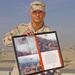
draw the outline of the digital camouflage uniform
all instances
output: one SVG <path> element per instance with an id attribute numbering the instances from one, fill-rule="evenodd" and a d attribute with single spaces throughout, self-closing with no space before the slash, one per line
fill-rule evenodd
<path id="1" fill-rule="evenodd" d="M 11 36 L 14 36 L 21 35 L 28 29 L 32 30 L 34 33 L 46 32 L 52 31 L 45 25 L 44 24 L 42 28 L 41 28 L 36 32 L 35 32 L 33 26 L 32 28 L 31 22 L 26 24 L 21 24 L 17 26 L 15 27 L 17 28 L 15 28 L 6 34 L 3 39 L 3 42 L 5 46 L 12 46 L 12 41 L 11 43 L 12 39 L 11 41 Z M 54 70 L 50 70 L 52 71 L 47 71 L 37 74 L 34 75 L 61 75 Z M 15 63 L 13 71 L 12 70 L 11 75 L 19 75 L 17 65 L 17 63 Z"/>

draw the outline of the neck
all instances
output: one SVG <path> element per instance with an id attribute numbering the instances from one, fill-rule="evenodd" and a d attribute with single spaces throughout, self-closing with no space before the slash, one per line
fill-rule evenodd
<path id="1" fill-rule="evenodd" d="M 36 32 L 37 31 L 39 30 L 39 29 L 43 27 L 43 23 L 45 22 L 38 23 L 32 22 L 32 26 Z"/>

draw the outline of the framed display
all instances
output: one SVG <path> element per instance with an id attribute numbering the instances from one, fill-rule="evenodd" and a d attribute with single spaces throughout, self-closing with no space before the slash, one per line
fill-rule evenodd
<path id="1" fill-rule="evenodd" d="M 63 61 L 63 60 L 60 47 L 57 35 L 57 32 L 55 31 L 53 31 L 51 32 L 37 33 L 32 36 L 28 36 L 24 35 L 14 36 L 12 37 L 13 43 L 14 48 L 17 62 L 18 66 L 18 68 L 20 75 L 26 75 L 35 74 L 42 71 L 54 69 L 61 68 L 64 66 Z"/>

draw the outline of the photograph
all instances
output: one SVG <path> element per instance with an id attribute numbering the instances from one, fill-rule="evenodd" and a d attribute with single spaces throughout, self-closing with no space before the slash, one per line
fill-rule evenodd
<path id="1" fill-rule="evenodd" d="M 37 72 L 42 71 L 42 70 L 39 58 L 38 54 L 33 54 L 35 55 L 30 55 L 19 57 L 18 58 L 19 63 L 20 71 L 22 74 L 31 74 Z"/>
<path id="2" fill-rule="evenodd" d="M 17 51 L 17 56 L 23 56 L 31 54 L 36 54 L 38 51 L 36 45 L 35 37 L 29 36 L 30 37 L 26 36 L 22 36 L 24 37 L 13 37 L 13 42 L 14 40 L 13 44 L 15 47 L 16 53 Z"/>
<path id="3" fill-rule="evenodd" d="M 56 33 L 53 33 L 49 34 L 45 34 L 37 35 L 39 45 L 41 53 L 42 52 L 53 50 L 59 50 L 58 43 L 56 35 Z"/>

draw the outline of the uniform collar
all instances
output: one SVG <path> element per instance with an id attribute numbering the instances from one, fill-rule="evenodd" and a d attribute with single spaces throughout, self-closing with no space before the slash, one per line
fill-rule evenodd
<path id="1" fill-rule="evenodd" d="M 37 31 L 35 32 L 34 27 L 33 29 L 31 21 L 28 25 L 28 28 L 34 32 L 35 33 L 38 33 L 43 32 L 43 31 L 45 27 L 45 23 L 42 28 L 41 28 Z"/>

